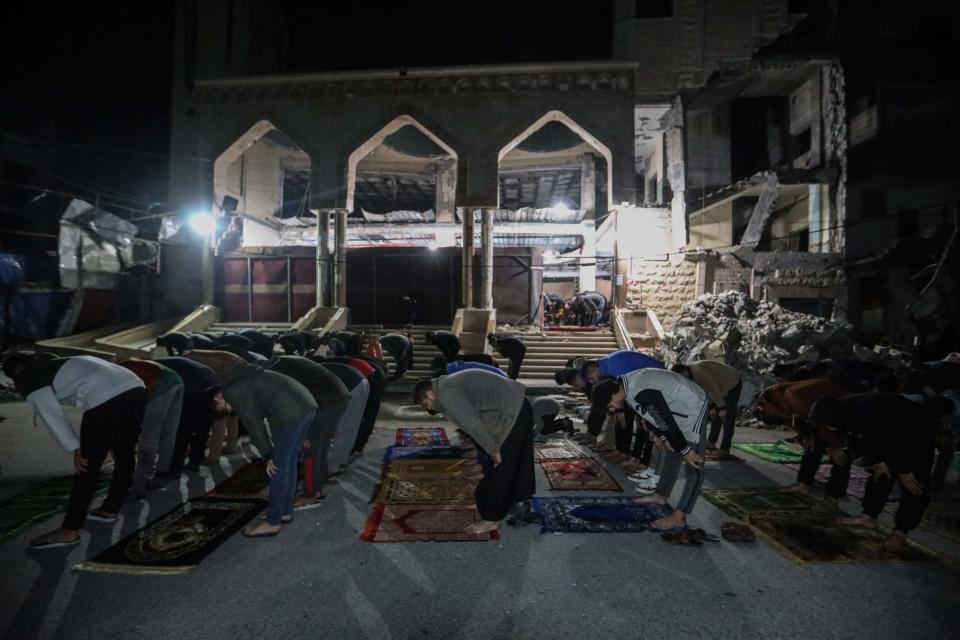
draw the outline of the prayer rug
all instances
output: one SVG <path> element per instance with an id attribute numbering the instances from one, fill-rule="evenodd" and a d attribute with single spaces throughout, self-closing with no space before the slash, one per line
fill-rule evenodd
<path id="1" fill-rule="evenodd" d="M 929 561 L 944 560 L 943 554 L 911 541 L 905 550 L 898 552 L 886 551 L 881 545 L 887 534 L 858 527 L 850 527 L 837 524 L 835 516 L 779 512 L 751 514 L 746 520 L 761 537 L 791 560 L 799 564 L 818 563 L 853 563 L 876 562 Z"/>
<path id="2" fill-rule="evenodd" d="M 807 512 L 818 501 L 810 496 L 786 491 L 779 487 L 770 488 L 724 489 L 705 489 L 700 493 L 703 497 L 720 508 L 728 514 L 742 519 L 751 514 L 773 512 Z"/>
<path id="3" fill-rule="evenodd" d="M 74 476 L 71 475 L 49 479 L 27 488 L 20 492 L 0 499 L 0 543 L 6 542 L 35 525 L 64 512 L 69 499 Z M 96 493 L 100 495 L 106 492 L 111 480 L 110 476 L 101 475 Z"/>
<path id="4" fill-rule="evenodd" d="M 452 476 L 463 476 L 476 462 L 466 458 L 441 458 L 439 459 L 398 459 L 387 462 L 383 467 L 382 473 L 384 478 L 392 477 L 405 480 L 416 481 L 430 479 L 448 478 Z"/>
<path id="5" fill-rule="evenodd" d="M 384 462 L 399 459 L 422 459 L 445 458 L 462 458 L 462 449 L 457 446 L 399 446 L 395 445 L 387 447 L 384 457 Z"/>
<path id="6" fill-rule="evenodd" d="M 479 535 L 468 534 L 463 531 L 465 527 L 481 519 L 479 514 L 473 504 L 451 504 L 447 505 L 433 504 L 412 505 L 380 503 L 376 504 L 364 527 L 359 539 L 366 542 L 408 542 L 425 541 L 448 542 L 485 541 L 499 539 L 499 530 Z"/>
<path id="7" fill-rule="evenodd" d="M 552 490 L 568 490 L 581 491 L 585 490 L 598 491 L 611 491 L 622 492 L 622 488 L 616 481 L 594 458 L 573 458 L 572 459 L 540 460 L 539 463 L 546 474 Z"/>
<path id="8" fill-rule="evenodd" d="M 78 570 L 98 572 L 159 575 L 187 573 L 231 536 L 254 518 L 267 504 L 266 500 L 250 499 L 224 499 L 201 497 L 191 499 L 152 523 L 126 537 L 88 561 L 74 567 Z"/>
<path id="9" fill-rule="evenodd" d="M 636 504 L 632 498 L 616 496 L 606 497 L 540 497 L 534 496 L 531 501 L 533 510 L 544 518 L 540 533 L 636 533 L 646 531 L 651 523 L 671 512 L 671 507 L 648 504 Z"/>
<path id="10" fill-rule="evenodd" d="M 474 500 L 474 493 L 476 482 L 460 476 L 411 480 L 393 477 L 385 478 L 375 489 L 372 501 L 392 504 L 407 503 L 463 503 L 472 504 Z"/>
<path id="11" fill-rule="evenodd" d="M 229 477 L 222 481 L 207 493 L 207 496 L 225 498 L 229 497 L 244 498 L 259 497 L 262 490 L 269 486 L 269 478 L 266 472 L 266 461 L 258 461 L 246 464 Z"/>
<path id="12" fill-rule="evenodd" d="M 444 428 L 401 428 L 396 430 L 396 440 L 395 444 L 402 446 L 436 446 L 449 445 L 450 443 Z"/>
<path id="13" fill-rule="evenodd" d="M 802 458 L 802 453 L 799 448 L 793 447 L 782 441 L 772 443 L 737 443 L 732 446 L 745 451 L 767 461 L 777 463 L 792 463 L 799 462 Z"/>
<path id="14" fill-rule="evenodd" d="M 534 447 L 534 456 L 535 460 L 546 460 L 574 458 L 581 458 L 585 456 L 584 451 L 572 443 L 566 440 L 560 440 L 541 444 Z"/>

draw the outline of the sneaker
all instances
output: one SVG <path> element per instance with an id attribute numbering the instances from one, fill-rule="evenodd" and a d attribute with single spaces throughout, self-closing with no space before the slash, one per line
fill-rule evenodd
<path id="1" fill-rule="evenodd" d="M 90 520 L 99 522 L 112 523 L 117 521 L 119 517 L 119 514 L 109 515 L 106 514 L 100 510 L 98 509 L 92 511 L 87 514 L 87 519 Z"/>
<path id="2" fill-rule="evenodd" d="M 637 479 L 629 479 L 636 484 L 638 489 L 646 489 L 655 490 L 659 483 L 659 478 Z"/>
<path id="3" fill-rule="evenodd" d="M 653 488 L 645 488 L 637 487 L 635 491 L 638 494 L 642 496 L 653 495 L 657 489 Z"/>

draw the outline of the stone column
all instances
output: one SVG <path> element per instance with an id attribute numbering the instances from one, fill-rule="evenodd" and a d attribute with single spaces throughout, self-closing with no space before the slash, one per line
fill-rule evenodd
<path id="1" fill-rule="evenodd" d="M 473 308 L 473 265 L 474 243 L 474 210 L 470 208 L 463 208 L 462 235 L 462 308 Z"/>
<path id="2" fill-rule="evenodd" d="M 621 229 L 621 216 L 626 215 L 623 208 L 614 212 L 615 217 L 614 260 L 613 281 L 614 302 L 615 307 L 622 309 L 626 307 L 630 269 L 630 260 L 631 256 L 628 248 L 623 240 Z"/>
<path id="3" fill-rule="evenodd" d="M 595 221 L 591 219 L 585 220 L 581 223 L 582 228 L 583 246 L 581 252 L 579 271 L 579 291 L 583 292 L 586 291 L 594 290 L 596 286 L 596 247 L 595 238 L 596 234 Z"/>
<path id="4" fill-rule="evenodd" d="M 215 261 L 213 249 L 211 245 L 212 235 L 206 235 L 202 237 L 201 256 L 201 303 L 212 305 L 215 301 Z M 82 279 L 82 262 L 79 272 Z"/>
<path id="5" fill-rule="evenodd" d="M 455 221 L 456 181 L 456 161 L 450 158 L 437 161 L 435 174 L 436 178 L 435 202 L 434 209 L 438 223 L 451 223 Z"/>
<path id="6" fill-rule="evenodd" d="M 482 256 L 481 279 L 481 307 L 488 310 L 493 310 L 493 273 L 494 251 L 493 241 L 494 213 L 490 208 L 484 208 L 481 213 L 482 227 Z"/>
<path id="7" fill-rule="evenodd" d="M 346 255 L 347 249 L 347 217 L 348 211 L 345 209 L 339 209 L 335 211 L 336 219 L 336 227 L 335 232 L 336 240 L 335 263 L 336 298 L 334 306 L 345 307 L 347 291 L 346 285 L 347 269 Z"/>
<path id="8" fill-rule="evenodd" d="M 584 220 L 595 220 L 596 216 L 596 171 L 595 158 L 593 154 L 587 153 L 580 157 L 581 169 L 580 210 L 584 212 Z"/>

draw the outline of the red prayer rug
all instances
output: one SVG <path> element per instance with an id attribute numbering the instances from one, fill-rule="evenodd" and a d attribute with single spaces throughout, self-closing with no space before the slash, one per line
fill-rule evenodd
<path id="1" fill-rule="evenodd" d="M 581 458 L 586 457 L 584 451 L 574 444 L 566 440 L 557 440 L 535 445 L 534 454 L 535 460 Z"/>
<path id="2" fill-rule="evenodd" d="M 462 530 L 467 526 L 482 519 L 473 504 L 376 504 L 364 527 L 359 539 L 366 542 L 408 542 L 425 541 L 448 542 L 486 541 L 499 539 L 499 530 L 479 535 L 467 534 Z"/>
<path id="3" fill-rule="evenodd" d="M 622 488 L 610 474 L 595 460 L 591 458 L 573 458 L 569 459 L 543 460 L 538 461 L 545 472 L 552 490 L 595 491 L 611 491 L 622 492 Z"/>

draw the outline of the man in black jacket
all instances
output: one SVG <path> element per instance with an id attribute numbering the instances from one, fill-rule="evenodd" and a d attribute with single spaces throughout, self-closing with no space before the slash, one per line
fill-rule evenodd
<path id="1" fill-rule="evenodd" d="M 425 343 L 434 345 L 441 353 L 448 363 L 456 359 L 461 349 L 461 344 L 459 339 L 456 335 L 449 331 L 441 330 L 429 331 L 425 332 Z"/>
<path id="2" fill-rule="evenodd" d="M 834 450 L 841 446 L 861 453 L 872 471 L 863 501 L 863 513 L 859 516 L 839 520 L 843 524 L 876 529 L 878 516 L 886 504 L 895 482 L 900 482 L 904 491 L 895 516 L 895 529 L 884 545 L 887 549 L 896 550 L 906 546 L 908 533 L 920 523 L 930 499 L 930 475 L 934 454 L 935 439 L 945 417 L 951 415 L 954 409 L 952 401 L 939 396 L 917 402 L 900 394 L 876 393 L 854 395 L 841 398 L 822 398 L 813 405 L 810 415 L 815 437 Z M 833 461 L 839 465 L 846 461 Z"/>
<path id="3" fill-rule="evenodd" d="M 174 480 L 180 477 L 184 466 L 184 460 L 189 446 L 189 463 L 186 468 L 191 471 L 198 471 L 205 458 L 205 449 L 215 414 L 212 398 L 221 390 L 222 382 L 213 369 L 196 361 L 183 357 L 156 358 L 158 363 L 172 370 L 183 379 L 184 387 L 184 396 L 173 456 L 167 476 L 168 480 Z"/>
<path id="4" fill-rule="evenodd" d="M 506 336 L 490 333 L 487 338 L 488 343 L 502 356 L 509 359 L 508 375 L 511 379 L 516 380 L 518 376 L 527 348 L 521 339 L 513 336 Z"/>

